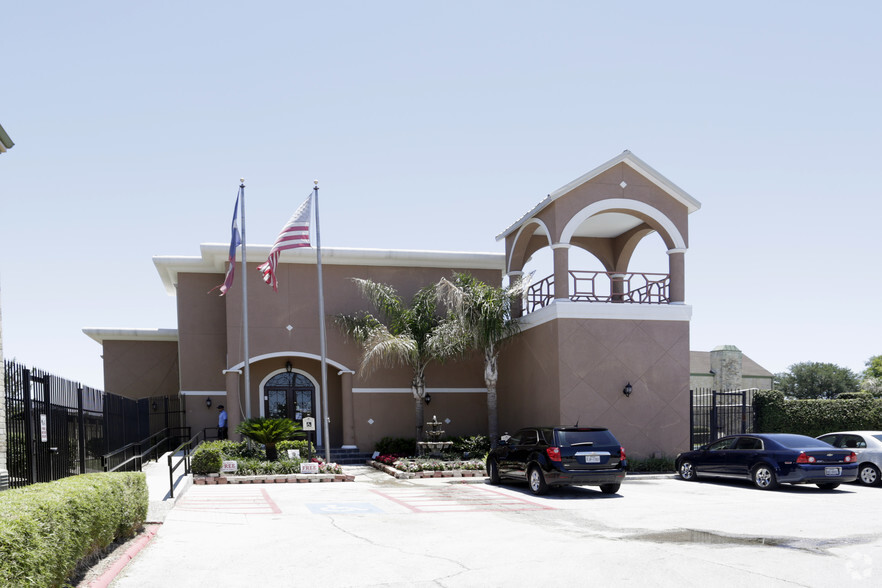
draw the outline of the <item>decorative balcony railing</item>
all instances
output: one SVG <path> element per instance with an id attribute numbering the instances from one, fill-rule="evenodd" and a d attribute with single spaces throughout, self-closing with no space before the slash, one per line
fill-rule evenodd
<path id="1" fill-rule="evenodd" d="M 570 279 L 570 289 L 569 300 L 580 302 L 650 304 L 668 304 L 670 300 L 670 274 L 608 272 L 572 270 L 568 272 Z M 526 296 L 524 312 L 529 313 L 549 304 L 554 300 L 554 276 L 552 275 L 528 287 Z"/>

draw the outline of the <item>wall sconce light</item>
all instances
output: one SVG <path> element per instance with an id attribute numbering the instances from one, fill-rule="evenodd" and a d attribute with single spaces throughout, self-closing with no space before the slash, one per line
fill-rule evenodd
<path id="1" fill-rule="evenodd" d="M 424 401 L 426 405 L 429 405 L 431 401 L 431 395 L 427 393 L 426 393 L 424 397 Z"/>
<path id="2" fill-rule="evenodd" d="M 287 361 L 285 367 L 287 373 L 292 373 L 293 367 L 290 361 Z"/>
<path id="3" fill-rule="evenodd" d="M 623 390 L 623 394 L 627 397 L 631 397 L 630 396 L 633 390 L 632 386 L 629 381 Z"/>
<path id="4" fill-rule="evenodd" d="M 155 413 L 157 410 L 157 402 L 154 400 L 152 403 L 152 409 Z"/>
<path id="5" fill-rule="evenodd" d="M 211 408 L 212 404 L 212 401 L 210 397 L 207 397 L 205 403 L 207 408 Z"/>

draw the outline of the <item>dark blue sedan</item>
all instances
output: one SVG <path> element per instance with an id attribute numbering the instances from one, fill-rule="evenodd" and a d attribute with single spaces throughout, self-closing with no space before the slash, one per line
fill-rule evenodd
<path id="1" fill-rule="evenodd" d="M 830 490 L 843 483 L 856 481 L 858 473 L 857 455 L 849 449 L 837 449 L 829 444 L 807 436 L 791 434 L 745 434 L 725 437 L 695 450 L 679 454 L 676 459 L 676 465 L 679 476 L 685 480 L 694 480 L 702 476 L 751 480 L 757 488 L 767 490 L 775 489 L 780 483 L 801 484 L 816 484 L 820 489 Z"/>

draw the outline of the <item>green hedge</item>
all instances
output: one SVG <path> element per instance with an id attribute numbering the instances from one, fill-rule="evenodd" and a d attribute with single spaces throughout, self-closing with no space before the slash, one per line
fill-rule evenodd
<path id="1" fill-rule="evenodd" d="M 146 519 L 148 504 L 148 490 L 144 473 L 89 473 L 52 482 L 37 484 L 0 493 L 0 586 L 25 586 L 48 587 L 62 586 L 81 560 L 101 551 L 118 538 L 133 536 Z"/>
<path id="2" fill-rule="evenodd" d="M 825 400 L 810 400 L 786 399 L 781 391 L 758 391 L 753 398 L 756 415 L 756 427 L 758 432 L 783 432 L 807 435 L 814 437 L 830 432 L 846 430 L 882 430 L 882 400 L 865 397 Z"/>

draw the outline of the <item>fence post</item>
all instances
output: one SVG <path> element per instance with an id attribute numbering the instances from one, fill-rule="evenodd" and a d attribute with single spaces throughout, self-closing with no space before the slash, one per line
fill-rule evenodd
<path id="1" fill-rule="evenodd" d="M 695 422 L 694 409 L 695 391 L 690 389 L 690 409 L 689 413 L 690 433 L 690 442 L 689 449 L 690 451 L 695 449 Z"/>
<path id="2" fill-rule="evenodd" d="M 55 475 L 56 465 L 56 452 L 51 449 L 54 439 L 52 407 L 51 399 L 50 380 L 51 376 L 47 374 L 41 377 L 35 377 L 32 379 L 40 381 L 43 387 L 43 404 L 46 416 L 46 428 L 47 432 L 45 452 L 47 462 L 47 467 L 44 472 L 48 476 L 45 481 L 52 481 L 56 479 Z M 56 446 L 56 450 L 60 449 L 60 446 Z"/>
<path id="3" fill-rule="evenodd" d="M 86 473 L 85 458 L 85 424 L 84 411 L 83 388 L 78 385 L 77 392 L 77 399 L 78 433 L 78 445 L 80 474 Z"/>
<path id="4" fill-rule="evenodd" d="M 31 391 L 31 381 L 30 370 L 26 368 L 22 368 L 22 379 L 25 417 L 24 421 L 25 429 L 25 446 L 26 456 L 27 482 L 29 485 L 34 483 L 35 477 L 35 467 L 33 451 L 34 440 L 33 433 L 33 407 Z"/>
<path id="5" fill-rule="evenodd" d="M 715 441 L 718 437 L 718 427 L 717 420 L 718 416 L 717 399 L 717 391 L 713 390 L 712 393 L 712 402 L 710 414 L 710 442 Z"/>

